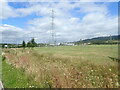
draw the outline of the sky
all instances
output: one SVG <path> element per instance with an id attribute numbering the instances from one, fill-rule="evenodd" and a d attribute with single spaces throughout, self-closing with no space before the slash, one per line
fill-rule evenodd
<path id="1" fill-rule="evenodd" d="M 116 2 L 63 2 L 57 1 L 59 2 L 0 2 L 0 7 L 1 11 L 0 15 L 0 19 L 2 22 L 0 25 L 0 33 L 2 33 L 2 42 L 5 43 L 22 43 L 23 40 L 28 41 L 33 37 L 34 37 L 37 43 L 47 43 L 51 42 L 51 16 L 52 14 L 51 12 L 52 8 L 55 12 L 54 15 L 54 26 L 55 38 L 56 42 L 68 42 L 77 41 L 81 39 L 85 39 L 89 38 L 105 36 L 116 35 L 118 34 L 118 3 Z"/>

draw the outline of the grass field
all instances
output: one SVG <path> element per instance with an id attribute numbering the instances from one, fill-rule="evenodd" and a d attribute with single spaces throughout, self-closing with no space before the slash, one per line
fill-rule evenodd
<path id="1" fill-rule="evenodd" d="M 70 46 L 50 47 L 42 47 L 31 49 L 26 48 L 25 50 L 21 49 L 14 49 L 16 48 L 10 49 L 3 49 L 4 53 L 5 53 L 3 57 L 5 57 L 3 61 L 2 60 L 3 68 L 3 81 L 4 87 L 8 88 L 12 88 L 16 87 L 21 88 L 25 87 L 34 88 L 85 88 L 116 88 L 119 86 L 118 81 L 118 63 L 114 60 L 118 58 L 118 49 L 117 45 L 90 45 L 86 46 Z"/>

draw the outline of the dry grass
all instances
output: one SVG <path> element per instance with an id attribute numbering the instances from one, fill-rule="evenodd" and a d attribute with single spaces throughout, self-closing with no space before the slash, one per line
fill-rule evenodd
<path id="1" fill-rule="evenodd" d="M 106 62 L 97 64 L 97 63 L 86 60 L 86 57 L 82 56 L 74 56 L 57 53 L 43 52 L 39 52 L 36 50 L 31 50 L 27 49 L 23 51 L 22 49 L 16 49 L 18 50 L 12 49 L 8 49 L 3 51 L 6 53 L 5 55 L 7 59 L 6 61 L 8 62 L 17 68 L 22 68 L 24 72 L 34 80 L 34 82 L 38 83 L 40 87 L 45 88 L 43 87 L 54 88 L 117 88 L 118 86 L 118 73 L 117 62 L 111 61 L 113 60 Z M 94 52 L 93 52 L 92 54 L 99 54 Z M 95 59 L 96 57 L 92 58 Z M 88 52 L 87 54 L 89 54 Z"/>

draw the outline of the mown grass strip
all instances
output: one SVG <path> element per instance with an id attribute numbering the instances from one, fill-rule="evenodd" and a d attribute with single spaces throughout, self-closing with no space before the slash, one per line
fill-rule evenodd
<path id="1" fill-rule="evenodd" d="M 24 75 L 26 74 L 20 69 L 17 69 L 14 67 L 8 64 L 4 61 L 2 63 L 3 67 L 2 68 L 2 79 L 4 88 L 33 88 L 37 87 L 36 83 L 31 80 L 33 79 L 29 79 L 31 78 L 26 76 L 28 75 Z"/>

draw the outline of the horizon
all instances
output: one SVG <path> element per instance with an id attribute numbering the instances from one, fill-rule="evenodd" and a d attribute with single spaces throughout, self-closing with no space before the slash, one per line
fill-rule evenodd
<path id="1" fill-rule="evenodd" d="M 90 40 L 95 38 L 99 38 L 104 37 L 102 38 L 106 37 L 110 37 L 111 35 L 107 36 L 96 37 L 84 39 L 81 39 L 77 41 L 67 42 L 60 42 L 60 43 L 73 43 L 83 40 L 81 41 L 88 40 L 90 39 Z M 24 40 L 19 43 L 12 43 L 8 42 L 6 43 L 4 42 L 5 43 L 1 42 L 0 44 L 12 44 L 19 45 L 17 44 L 21 45 Z M 36 43 L 39 44 L 51 44 L 49 42 L 47 43 Z M 116 36 L 120 36 L 120 35 L 112 35 L 112 37 Z M 24 42 L 27 44 L 29 41 Z M 57 43 L 55 44 L 58 44 L 59 42 Z"/>

